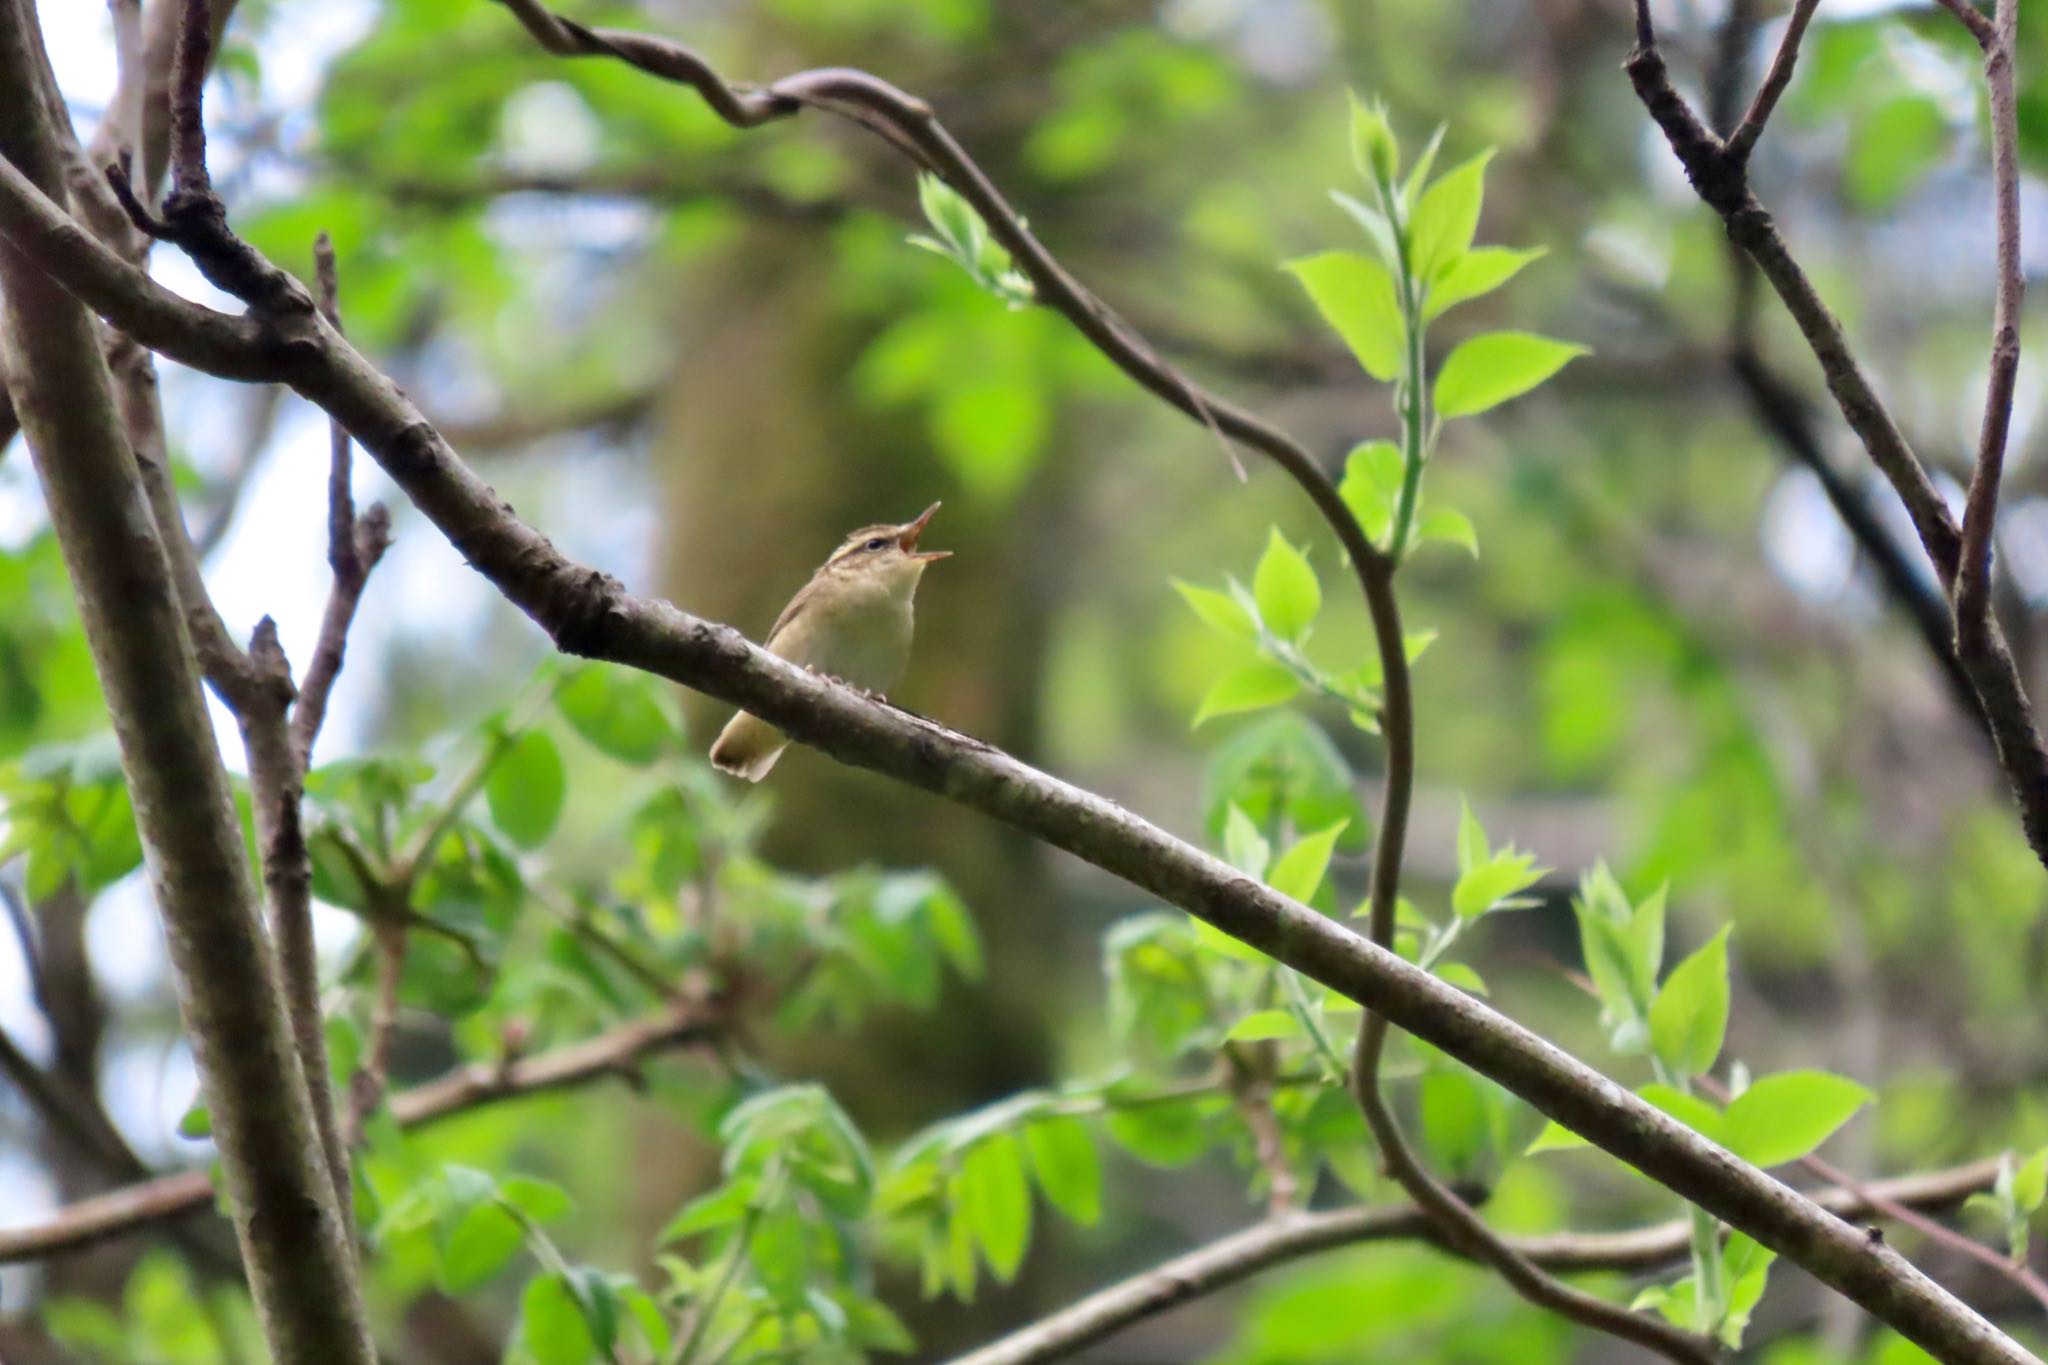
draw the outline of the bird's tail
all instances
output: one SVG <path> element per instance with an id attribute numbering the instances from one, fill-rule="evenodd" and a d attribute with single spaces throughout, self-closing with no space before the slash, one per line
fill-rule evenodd
<path id="1" fill-rule="evenodd" d="M 711 762 L 717 769 L 751 782 L 758 782 L 766 776 L 788 744 L 788 740 L 770 725 L 748 713 L 740 712 L 726 725 L 712 745 L 709 755 Z"/>

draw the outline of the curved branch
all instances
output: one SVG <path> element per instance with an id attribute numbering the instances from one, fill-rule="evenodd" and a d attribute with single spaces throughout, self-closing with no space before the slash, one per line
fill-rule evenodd
<path id="1" fill-rule="evenodd" d="M 1224 1238 L 1107 1287 L 990 1344 L 953 1360 L 949 1365 L 1039 1365 L 1064 1358 L 1136 1324 L 1271 1269 L 1325 1251 L 1382 1241 L 1418 1240 L 1450 1249 L 1436 1221 L 1417 1207 L 1397 1206 L 1353 1209 L 1273 1219 Z M 1515 1252 L 1533 1265 L 1551 1273 L 1654 1272 L 1686 1258 L 1691 1225 L 1682 1219 L 1616 1233 L 1570 1233 L 1507 1239 Z M 1894 1216 L 1881 1205 L 1918 1214 L 1950 1208 L 1996 1180 L 1998 1160 L 1994 1158 L 1947 1170 L 1819 1192 L 1814 1201 L 1847 1219 Z"/>
<path id="2" fill-rule="evenodd" d="M 1385 1014 L 1369 1009 L 1361 1023 L 1349 1082 L 1387 1170 L 1430 1222 L 1430 1237 L 1495 1270 L 1522 1298 L 1587 1327 L 1637 1345 L 1682 1365 L 1712 1365 L 1716 1352 L 1703 1339 L 1659 1319 L 1640 1314 L 1562 1283 L 1489 1225 L 1462 1197 L 1437 1181 L 1414 1152 L 1380 1088 L 1380 1069 L 1389 1023 Z M 1411 679 L 1393 582 L 1392 560 L 1371 568 L 1368 597 L 1386 687 L 1381 719 L 1388 755 L 1383 818 L 1370 881 L 1368 936 L 1372 944 L 1391 953 L 1408 814 L 1414 779 L 1414 721 Z"/>
<path id="3" fill-rule="evenodd" d="M 1368 569 L 1386 558 L 1365 533 L 1328 474 L 1298 441 L 1263 419 L 1201 388 L 1159 357 L 1123 319 L 1061 265 L 922 100 L 869 73 L 847 68 L 824 68 L 797 73 L 763 87 L 726 82 L 700 55 L 677 43 L 631 31 L 586 26 L 554 14 L 536 0 L 500 0 L 546 50 L 567 57 L 606 56 L 695 90 L 721 119 L 740 129 L 751 128 L 813 108 L 849 117 L 942 178 L 969 201 L 1035 287 L 1037 299 L 1066 317 L 1097 349 L 1149 392 L 1228 440 L 1240 441 L 1275 462 L 1303 488 L 1338 538 L 1369 596 Z"/>

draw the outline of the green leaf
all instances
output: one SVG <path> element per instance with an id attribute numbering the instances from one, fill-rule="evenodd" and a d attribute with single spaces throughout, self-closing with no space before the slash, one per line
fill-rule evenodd
<path id="1" fill-rule="evenodd" d="M 1325 829 L 1303 837 L 1276 861 L 1267 880 L 1269 885 L 1281 894 L 1305 903 L 1312 899 L 1322 882 L 1336 842 L 1350 822 L 1341 820 Z"/>
<path id="2" fill-rule="evenodd" d="M 1484 864 L 1490 856 L 1487 838 L 1482 825 L 1468 803 L 1461 800 L 1461 811 L 1457 834 L 1457 864 L 1461 876 Z"/>
<path id="3" fill-rule="evenodd" d="M 1532 390 L 1558 372 L 1570 360 L 1589 353 L 1586 347 L 1522 332 L 1504 331 L 1475 336 L 1457 345 L 1443 363 L 1436 380 L 1434 400 L 1439 417 L 1449 419 L 1481 413 Z"/>
<path id="4" fill-rule="evenodd" d="M 554 699 L 558 710 L 583 739 L 605 754 L 634 766 L 645 766 L 657 760 L 673 740 L 673 729 L 654 695 L 648 678 L 606 665 L 592 664 L 576 668 L 559 688 Z"/>
<path id="5" fill-rule="evenodd" d="M 1448 128 L 1447 124 L 1440 122 L 1432 134 L 1422 153 L 1418 156 L 1401 189 L 1401 200 L 1404 212 L 1412 215 L 1418 197 L 1427 183 Z"/>
<path id="6" fill-rule="evenodd" d="M 567 1191 L 552 1182 L 525 1176 L 514 1176 L 502 1181 L 498 1191 L 499 1198 L 519 1210 L 532 1221 L 545 1224 L 563 1216 L 575 1206 Z"/>
<path id="7" fill-rule="evenodd" d="M 1429 509 L 1420 519 L 1417 530 L 1418 543 L 1434 540 L 1448 542 L 1462 547 L 1475 559 L 1479 557 L 1479 546 L 1475 526 L 1464 513 L 1447 507 Z"/>
<path id="8" fill-rule="evenodd" d="M 2012 1181 L 2012 1197 L 2017 1210 L 2024 1214 L 2030 1214 L 2039 1209 L 2048 1193 L 2048 1147 L 2044 1147 L 2017 1168 Z"/>
<path id="9" fill-rule="evenodd" d="M 1225 1041 L 1246 1042 L 1299 1038 L 1303 1032 L 1300 1020 L 1291 1012 L 1284 1009 L 1271 1008 L 1257 1011 L 1238 1020 L 1225 1035 Z"/>
<path id="10" fill-rule="evenodd" d="M 1391 128 L 1384 104 L 1376 98 L 1369 104 L 1359 99 L 1355 92 L 1350 94 L 1350 144 L 1354 164 L 1368 180 L 1391 187 L 1398 172 L 1399 153 L 1397 140 Z"/>
<path id="11" fill-rule="evenodd" d="M 1401 255 L 1392 224 L 1383 213 L 1340 191 L 1331 190 L 1331 199 L 1361 226 L 1378 255 L 1381 263 L 1390 271 L 1400 270 Z"/>
<path id="12" fill-rule="evenodd" d="M 1359 687 L 1375 690 L 1384 684 L 1384 670 L 1376 649 L 1359 667 L 1346 676 L 1350 682 Z M 1418 661 L 1438 637 L 1439 632 L 1432 628 L 1407 633 L 1404 637 L 1404 651 L 1407 661 L 1411 666 Z"/>
<path id="13" fill-rule="evenodd" d="M 554 829 L 563 808 L 566 792 L 566 778 L 563 760 L 552 738 L 542 731 L 529 730 L 515 738 L 492 765 L 484 791 L 492 819 L 508 838 L 523 848 L 533 848 L 544 842 Z"/>
<path id="14" fill-rule="evenodd" d="M 1525 1150 L 1525 1155 L 1533 1155 L 1545 1152 L 1583 1149 L 1591 1145 L 1586 1139 L 1551 1120 Z"/>
<path id="15" fill-rule="evenodd" d="M 1314 572 L 1305 555 L 1289 543 L 1275 528 L 1269 532 L 1269 542 L 1254 572 L 1253 591 L 1260 614 L 1267 628 L 1283 640 L 1298 641 L 1307 635 L 1321 606 L 1320 588 Z"/>
<path id="16" fill-rule="evenodd" d="M 1814 1151 L 1875 1096 L 1864 1087 L 1848 1079 L 1818 1070 L 1797 1070 L 1757 1079 L 1725 1112 L 1722 1142 L 1732 1151 L 1757 1166 L 1768 1167 L 1794 1161 Z"/>
<path id="17" fill-rule="evenodd" d="M 175 1130 L 181 1137 L 197 1140 L 209 1137 L 212 1133 L 210 1110 L 202 1098 L 196 1098 L 192 1104 L 178 1122 Z"/>
<path id="18" fill-rule="evenodd" d="M 1382 439 L 1362 443 L 1354 447 L 1347 459 L 1339 494 L 1359 521 L 1369 539 L 1382 542 L 1389 532 L 1405 475 L 1405 457 L 1393 442 Z"/>
<path id="19" fill-rule="evenodd" d="M 1432 970 L 1443 981 L 1475 995 L 1487 996 L 1489 992 L 1484 980 L 1476 970 L 1465 963 L 1453 961 L 1444 961 L 1437 964 Z"/>
<path id="20" fill-rule="evenodd" d="M 1226 675 L 1210 688 L 1199 707 L 1193 723 L 1195 727 L 1216 716 L 1262 709 L 1287 702 L 1299 693 L 1300 685 L 1294 675 L 1282 665 L 1262 659 L 1246 662 Z"/>
<path id="21" fill-rule="evenodd" d="M 1024 1139 L 1034 1174 L 1048 1201 L 1063 1214 L 1080 1225 L 1091 1226 L 1098 1220 L 1101 1210 L 1101 1171 L 1094 1137 L 1086 1125 L 1074 1118 L 1058 1115 L 1038 1120 L 1024 1129 Z"/>
<path id="22" fill-rule="evenodd" d="M 842 1290 L 839 1301 L 847 1316 L 847 1336 L 857 1345 L 894 1354 L 908 1354 L 915 1350 L 915 1339 L 894 1311 L 879 1300 Z"/>
<path id="23" fill-rule="evenodd" d="M 571 1287 L 559 1275 L 547 1274 L 529 1281 L 522 1295 L 521 1322 L 524 1345 L 539 1365 L 588 1365 L 597 1355 L 597 1347 Z"/>
<path id="24" fill-rule="evenodd" d="M 1649 1008 L 1648 1020 L 1653 1050 L 1671 1073 L 1687 1079 L 1711 1071 L 1724 1040 L 1729 1006 L 1727 939 L 1731 927 L 1727 926 L 1672 970 Z"/>
<path id="25" fill-rule="evenodd" d="M 1366 372 L 1377 381 L 1390 382 L 1402 374 L 1406 332 L 1393 275 L 1379 262 L 1358 252 L 1328 251 L 1289 262 L 1283 267 L 1298 280 L 1327 324 L 1339 334 Z"/>
<path id="26" fill-rule="evenodd" d="M 1491 1131 L 1484 1095 L 1477 1079 L 1462 1069 L 1439 1068 L 1424 1075 L 1420 1084 L 1420 1114 L 1423 1134 L 1428 1147 L 1440 1163 L 1454 1173 L 1462 1175 L 1474 1172 L 1489 1149 Z"/>
<path id="27" fill-rule="evenodd" d="M 1939 98 L 1915 90 L 1895 96 L 1851 119 L 1848 145 L 1842 163 L 1842 181 L 1849 198 L 1861 209 L 1886 209 L 1910 190 L 1939 162 L 1952 137 L 1950 121 Z"/>
<path id="28" fill-rule="evenodd" d="M 659 1246 L 683 1240 L 698 1233 L 737 1224 L 744 1218 L 759 1189 L 758 1179 L 750 1175 L 741 1175 L 692 1200 L 681 1209 L 662 1230 L 655 1241 Z"/>
<path id="29" fill-rule="evenodd" d="M 999 1280 L 1007 1283 L 1015 1277 L 1029 1243 L 1031 1227 L 1031 1200 L 1021 1149 L 1014 1135 L 999 1132 L 977 1144 L 966 1153 L 954 1182 L 954 1199 L 974 1233 L 988 1267 Z"/>
<path id="30" fill-rule="evenodd" d="M 521 1247 L 525 1235 L 511 1216 L 494 1202 L 484 1202 L 471 1207 L 456 1221 L 441 1248 L 438 1269 L 438 1286 L 448 1294 L 459 1295 L 472 1291 L 499 1273 Z"/>
<path id="31" fill-rule="evenodd" d="M 1621 935 L 1621 942 L 1626 953 L 1631 995 L 1637 1011 L 1645 1015 L 1654 996 L 1663 955 L 1666 892 L 1662 886 L 1636 905 Z"/>
<path id="32" fill-rule="evenodd" d="M 1244 606 L 1227 594 L 1174 579 L 1171 584 L 1187 603 L 1205 623 L 1225 635 L 1248 640 L 1257 639 L 1258 625 Z"/>
<path id="33" fill-rule="evenodd" d="M 1226 860 L 1250 877 L 1263 881 L 1271 856 L 1270 845 L 1250 818 L 1240 807 L 1232 802 L 1226 816 L 1223 839 Z"/>
<path id="34" fill-rule="evenodd" d="M 1417 277 L 1426 282 L 1434 279 L 1439 271 L 1455 263 L 1470 248 L 1480 217 L 1485 169 L 1493 154 L 1491 148 L 1447 172 L 1423 192 L 1410 224 L 1411 259 Z"/>
<path id="35" fill-rule="evenodd" d="M 1140 1161 L 1162 1167 L 1183 1167 L 1201 1156 L 1210 1146 L 1209 1128 L 1201 1112 L 1191 1103 L 1162 1103 L 1112 1110 L 1105 1123 L 1110 1136 Z"/>
<path id="36" fill-rule="evenodd" d="M 1511 848 L 1492 855 L 1489 859 L 1461 875 L 1454 887 L 1452 898 L 1453 909 L 1462 919 L 1474 918 L 1496 908 L 1519 908 L 1531 902 L 1516 899 L 1519 893 L 1541 880 L 1549 869 L 1536 867 L 1534 856 Z"/>
<path id="37" fill-rule="evenodd" d="M 1545 248 L 1518 249 L 1494 246 L 1472 249 L 1455 261 L 1429 285 L 1423 314 L 1425 321 L 1433 320 L 1451 308 L 1489 293 L 1505 284 L 1526 265 L 1547 253 Z"/>
<path id="38" fill-rule="evenodd" d="M 1725 1128 L 1724 1115 L 1710 1101 L 1661 1083 L 1652 1082 L 1639 1087 L 1635 1092 L 1640 1098 L 1711 1140 L 1719 1141 Z"/>

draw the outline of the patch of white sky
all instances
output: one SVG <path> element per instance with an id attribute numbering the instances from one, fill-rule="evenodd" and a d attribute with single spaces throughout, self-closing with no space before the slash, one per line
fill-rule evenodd
<path id="1" fill-rule="evenodd" d="M 207 565 L 208 584 L 230 629 L 243 639 L 264 614 L 275 618 L 287 655 L 302 667 L 313 649 L 329 584 L 323 536 L 330 431 L 323 415 L 289 396 L 225 537 Z M 357 503 L 383 498 L 398 514 L 397 542 L 370 582 L 320 744 L 320 756 L 358 752 L 378 714 L 380 663 L 405 641 L 476 639 L 506 606 L 445 541 L 404 509 L 404 498 L 367 459 L 357 458 Z M 306 143 L 323 74 L 334 57 L 364 34 L 376 15 L 368 0 L 289 0 L 272 15 L 258 41 L 262 109 L 288 112 L 280 130 L 287 152 Z M 543 262 L 564 303 L 589 293 L 588 253 L 615 254 L 649 238 L 652 216 L 627 204 L 514 204 L 492 211 L 486 228 L 501 245 Z M 101 1088 L 111 1116 L 150 1159 L 196 1161 L 208 1153 L 172 1133 L 196 1086 L 188 1052 L 158 1036 L 109 1042 Z M 648 573 L 656 537 L 656 512 L 635 482 L 610 471 L 601 479 L 550 476 L 544 489 L 552 534 L 570 551 L 632 582 Z M 151 898 L 139 873 L 101 895 L 87 924 L 88 944 L 100 982 L 116 1011 L 167 999 L 167 957 Z M 598 135 L 588 111 L 566 86 L 540 84 L 510 101 L 499 142 L 505 162 L 533 170 L 570 171 L 594 154 Z M 83 131 L 90 131 L 115 79 L 111 23 L 105 4 L 60 0 L 39 7 L 45 38 L 59 82 Z M 162 365 L 166 415 L 174 447 L 210 469 L 239 441 L 243 396 L 233 385 Z M 51 1042 L 14 935 L 0 932 L 0 1024 L 33 1055 L 44 1058 Z M 0 552 L 21 544 L 46 523 L 28 460 L 0 462 Z M 47 1213 L 52 1195 L 30 1166 L 0 1150 L 0 1227 Z M 154 254 L 156 277 L 186 296 L 233 309 L 173 250 Z M 358 931 L 353 917 L 322 907 L 315 914 L 323 956 L 331 965 Z M 488 405 L 498 395 L 456 361 L 448 397 Z M 249 186 L 265 196 L 292 192 L 288 159 L 263 167 Z M 232 717 L 208 694 L 224 756 L 239 769 L 242 751 Z M 580 272 L 557 252 L 585 253 Z M 479 698 L 479 711 L 503 699 Z"/>

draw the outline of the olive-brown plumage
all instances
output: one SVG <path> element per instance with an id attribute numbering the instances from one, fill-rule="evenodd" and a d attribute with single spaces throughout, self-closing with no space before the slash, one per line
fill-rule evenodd
<path id="1" fill-rule="evenodd" d="M 951 552 L 917 550 L 920 535 L 941 504 L 934 503 L 910 523 L 870 525 L 850 533 L 780 614 L 764 646 L 778 656 L 868 692 L 883 694 L 898 681 L 907 662 L 912 639 L 914 595 L 925 566 Z M 778 730 L 743 711 L 724 727 L 709 752 L 712 764 L 723 771 L 756 783 L 766 775 L 789 742 Z"/>

